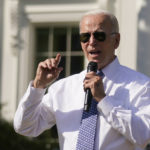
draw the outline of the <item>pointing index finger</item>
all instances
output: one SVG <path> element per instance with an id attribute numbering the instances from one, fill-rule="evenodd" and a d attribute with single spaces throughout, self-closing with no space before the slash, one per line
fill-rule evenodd
<path id="1" fill-rule="evenodd" d="M 58 66 L 60 62 L 61 58 L 61 56 L 59 52 L 56 56 L 55 60 L 56 64 L 56 66 Z"/>

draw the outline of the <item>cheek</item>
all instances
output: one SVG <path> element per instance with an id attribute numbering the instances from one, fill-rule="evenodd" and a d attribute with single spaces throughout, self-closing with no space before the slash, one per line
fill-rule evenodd
<path id="1" fill-rule="evenodd" d="M 113 44 L 111 42 L 107 42 L 104 46 L 103 44 L 102 50 L 103 48 L 103 52 L 109 55 L 110 54 L 111 54 L 114 48 L 113 49 Z"/>
<path id="2" fill-rule="evenodd" d="M 81 43 L 82 50 L 83 49 L 85 48 L 85 43 Z"/>
<path id="3" fill-rule="evenodd" d="M 85 54 L 87 53 L 87 48 L 86 44 L 81 44 L 82 49 Z"/>

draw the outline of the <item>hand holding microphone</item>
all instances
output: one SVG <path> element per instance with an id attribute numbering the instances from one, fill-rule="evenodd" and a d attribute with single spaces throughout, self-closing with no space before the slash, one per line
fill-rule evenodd
<path id="1" fill-rule="evenodd" d="M 96 101 L 100 102 L 99 101 L 103 99 L 106 95 L 104 91 L 104 89 L 102 81 L 102 77 L 96 74 L 97 70 L 97 63 L 95 62 L 89 62 L 87 69 L 87 72 L 84 82 L 85 95 L 84 108 L 85 111 L 89 111 L 92 99 L 93 97 Z"/>

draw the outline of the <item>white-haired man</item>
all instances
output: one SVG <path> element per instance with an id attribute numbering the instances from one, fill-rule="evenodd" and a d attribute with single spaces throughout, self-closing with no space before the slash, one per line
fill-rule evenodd
<path id="1" fill-rule="evenodd" d="M 82 49 L 88 61 L 96 62 L 99 70 L 103 71 L 103 76 L 99 76 L 96 72 L 90 72 L 82 71 L 82 72 L 63 79 L 56 82 L 49 87 L 48 93 L 44 95 L 47 86 L 58 77 L 63 68 L 58 67 L 61 58 L 61 54 L 57 54 L 56 58 L 47 59 L 38 65 L 36 76 L 33 82 L 31 82 L 17 109 L 14 120 L 14 125 L 16 132 L 26 136 L 37 136 L 45 130 L 50 128 L 56 124 L 58 132 L 60 148 L 62 150 L 117 150 L 143 150 L 150 140 L 150 79 L 144 75 L 121 65 L 119 63 L 117 56 L 115 55 L 115 51 L 119 45 L 120 40 L 119 27 L 118 22 L 115 16 L 105 11 L 96 10 L 85 14 L 82 18 L 80 24 L 80 38 Z M 92 148 L 88 147 L 88 142 L 82 141 L 83 139 L 78 142 L 80 135 L 80 126 L 82 123 L 81 119 L 83 112 L 85 94 L 84 89 L 90 89 L 94 99 L 93 101 L 97 102 L 97 114 L 95 131 L 94 140 Z M 87 124 L 90 128 L 90 123 Z M 86 144 L 83 147 L 82 143 Z"/>

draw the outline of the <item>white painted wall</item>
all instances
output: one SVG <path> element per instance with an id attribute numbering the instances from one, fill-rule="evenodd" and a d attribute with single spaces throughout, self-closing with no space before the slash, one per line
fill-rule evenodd
<path id="1" fill-rule="evenodd" d="M 137 7 L 138 5 L 137 20 L 138 24 L 137 25 L 138 34 L 137 39 L 137 70 L 146 74 L 149 76 L 150 76 L 150 14 L 150 1 L 148 0 L 138 0 Z"/>
<path id="2" fill-rule="evenodd" d="M 137 60 L 137 15 L 136 4 L 137 0 L 130 0 L 120 1 L 118 0 L 118 5 L 116 11 L 117 9 L 117 14 L 120 25 L 121 40 L 119 49 L 118 50 L 118 54 L 120 61 L 120 63 L 129 67 L 133 69 L 136 69 L 137 65 L 136 58 Z"/>
<path id="3" fill-rule="evenodd" d="M 4 116 L 8 119 L 12 119 L 14 114 L 15 108 L 16 91 L 17 87 L 17 73 L 18 59 L 16 51 L 12 49 L 12 42 L 11 38 L 15 38 L 17 37 L 13 37 L 12 32 L 13 31 L 12 28 L 11 18 L 12 18 L 10 11 L 11 11 L 11 1 L 7 0 L 5 0 L 4 3 L 4 11 L 3 15 L 4 19 L 3 36 L 3 44 L 2 63 L 2 73 L 1 71 L 2 78 L 2 82 L 1 87 L 2 85 L 1 92 L 1 101 L 3 105 L 3 109 L 2 114 Z"/>
<path id="4" fill-rule="evenodd" d="M 1 87 L 2 89 L 1 82 L 1 75 L 2 69 L 1 71 L 2 67 L 2 48 L 3 34 L 3 0 L 0 0 L 0 103 L 1 101 Z"/>

